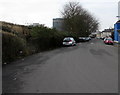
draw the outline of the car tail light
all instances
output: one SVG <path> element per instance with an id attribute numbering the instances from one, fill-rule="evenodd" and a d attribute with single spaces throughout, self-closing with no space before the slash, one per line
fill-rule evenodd
<path id="1" fill-rule="evenodd" d="M 71 42 L 72 42 L 72 40 L 68 41 Z"/>

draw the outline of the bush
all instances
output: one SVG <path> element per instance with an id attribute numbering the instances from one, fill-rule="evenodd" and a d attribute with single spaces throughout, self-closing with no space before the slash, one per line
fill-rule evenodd
<path id="1" fill-rule="evenodd" d="M 71 34 L 67 32 L 64 32 L 58 31 L 55 29 L 48 28 L 42 25 L 34 27 L 31 26 L 30 29 L 31 33 L 30 31 L 30 37 L 27 38 L 29 39 L 25 39 L 25 38 L 23 34 L 18 34 L 20 33 L 16 32 L 17 34 L 7 31 L 5 32 L 2 31 L 2 57 L 3 57 L 2 59 L 3 63 L 6 62 L 8 63 L 13 61 L 19 58 L 21 58 L 31 54 L 36 53 L 42 51 L 49 50 L 60 47 L 62 46 L 62 42 L 64 38 L 64 37 L 71 36 L 75 38 L 76 38 L 78 37 L 74 34 L 73 33 Z"/>
<path id="2" fill-rule="evenodd" d="M 34 27 L 33 26 L 31 35 L 32 37 L 32 41 L 34 45 L 35 47 L 36 45 L 36 49 L 39 51 L 43 50 L 47 50 L 53 48 L 61 47 L 62 46 L 62 42 L 64 37 L 68 36 L 68 33 L 66 32 L 62 32 L 58 31 L 55 29 L 51 29 L 41 25 L 41 26 Z"/>
<path id="3" fill-rule="evenodd" d="M 26 45 L 26 41 L 23 39 L 19 37 L 14 34 L 6 32 L 2 32 L 2 59 L 3 63 L 6 62 L 10 62 L 18 58 L 20 58 L 27 55 L 28 53 Z"/>

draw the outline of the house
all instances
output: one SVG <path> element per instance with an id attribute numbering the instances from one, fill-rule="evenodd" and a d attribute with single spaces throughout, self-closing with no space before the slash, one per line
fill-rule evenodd
<path id="1" fill-rule="evenodd" d="M 41 25 L 38 23 L 33 23 L 33 27 Z"/>
<path id="2" fill-rule="evenodd" d="M 118 14 L 117 18 L 118 16 L 118 20 L 114 25 L 114 41 L 120 43 L 120 0 L 118 3 Z"/>
<path id="3" fill-rule="evenodd" d="M 114 24 L 114 41 L 120 43 L 120 20 L 118 21 Z"/>
<path id="4" fill-rule="evenodd" d="M 102 31 L 100 35 L 101 35 L 102 39 L 103 38 L 107 36 L 111 37 L 114 31 L 114 29 L 104 29 L 104 31 Z"/>
<path id="5" fill-rule="evenodd" d="M 99 38 L 101 38 L 101 34 L 102 32 L 101 31 L 97 31 L 96 33 L 96 37 Z"/>

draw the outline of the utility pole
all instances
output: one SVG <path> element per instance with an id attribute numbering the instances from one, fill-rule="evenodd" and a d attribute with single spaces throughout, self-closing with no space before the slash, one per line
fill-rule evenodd
<path id="1" fill-rule="evenodd" d="M 118 18 L 118 22 L 120 19 L 120 0 L 118 3 L 118 17 L 117 15 Z"/>

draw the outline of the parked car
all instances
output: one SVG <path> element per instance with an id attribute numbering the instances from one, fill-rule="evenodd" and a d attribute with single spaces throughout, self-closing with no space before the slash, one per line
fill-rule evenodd
<path id="1" fill-rule="evenodd" d="M 76 44 L 76 42 L 73 37 L 65 37 L 63 40 L 63 46 L 75 46 Z"/>
<path id="2" fill-rule="evenodd" d="M 100 39 L 100 37 L 95 37 L 98 39 Z"/>
<path id="3" fill-rule="evenodd" d="M 86 38 L 84 37 L 79 37 L 79 42 L 85 42 L 86 40 Z"/>
<path id="4" fill-rule="evenodd" d="M 91 40 L 91 37 L 79 37 L 79 42 L 85 42 Z"/>
<path id="5" fill-rule="evenodd" d="M 105 37 L 100 37 L 100 39 L 104 40 Z"/>
<path id="6" fill-rule="evenodd" d="M 91 38 L 95 38 L 96 37 L 95 33 L 94 35 L 90 35 Z"/>
<path id="7" fill-rule="evenodd" d="M 104 41 L 105 44 L 109 44 L 113 45 L 113 41 L 112 38 L 105 38 Z"/>
<path id="8" fill-rule="evenodd" d="M 92 40 L 91 39 L 91 37 L 86 37 L 86 41 Z"/>

